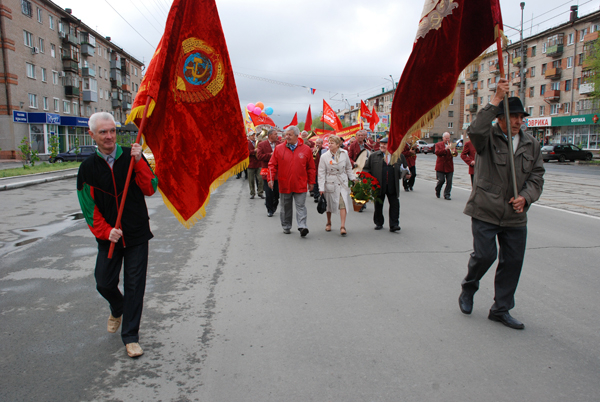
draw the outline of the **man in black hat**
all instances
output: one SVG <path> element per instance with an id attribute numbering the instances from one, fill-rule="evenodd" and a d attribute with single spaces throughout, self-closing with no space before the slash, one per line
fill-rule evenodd
<path id="1" fill-rule="evenodd" d="M 464 314 L 471 314 L 473 306 L 473 297 L 479 286 L 479 281 L 498 257 L 498 264 L 495 276 L 495 301 L 490 310 L 488 318 L 515 329 L 523 329 L 524 325 L 510 315 L 509 310 L 514 307 L 514 298 L 522 267 L 525 252 L 527 232 L 527 211 L 532 203 L 539 199 L 543 188 L 543 175 L 545 171 L 539 145 L 535 139 L 521 130 L 524 116 L 528 116 L 519 98 L 513 97 L 508 99 L 510 117 L 504 115 L 504 96 L 510 90 L 507 79 L 502 79 L 498 82 L 495 95 L 491 102 L 480 110 L 468 129 L 468 134 L 477 152 L 473 189 L 463 213 L 472 217 L 473 249 L 468 264 L 468 272 L 462 283 L 462 291 L 459 298 L 459 307 Z M 510 169 L 508 133 L 509 124 L 512 138 L 518 195 L 514 196 Z M 496 125 L 491 124 L 496 117 L 498 120 Z M 496 238 L 499 245 L 499 252 L 496 247 Z"/>

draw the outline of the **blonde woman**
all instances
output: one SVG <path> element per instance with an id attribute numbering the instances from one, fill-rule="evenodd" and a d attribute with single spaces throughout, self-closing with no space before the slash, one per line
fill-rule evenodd
<path id="1" fill-rule="evenodd" d="M 319 183 L 324 183 L 319 194 L 324 194 L 327 202 L 327 218 L 326 231 L 331 231 L 331 217 L 332 213 L 340 213 L 341 223 L 340 233 L 343 237 L 347 234 L 345 224 L 347 213 L 347 206 L 352 205 L 350 199 L 350 189 L 348 186 L 348 180 L 356 180 L 356 177 L 352 170 L 352 165 L 347 151 L 341 149 L 342 142 L 340 138 L 332 135 L 328 138 L 329 146 L 329 151 L 325 152 L 321 157 L 318 169 L 318 177 Z"/>

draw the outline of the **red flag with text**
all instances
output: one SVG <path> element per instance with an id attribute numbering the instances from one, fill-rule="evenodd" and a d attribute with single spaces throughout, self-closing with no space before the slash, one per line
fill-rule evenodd
<path id="1" fill-rule="evenodd" d="M 361 100 L 360 110 L 361 114 L 361 117 L 365 118 L 370 124 L 372 117 L 371 111 L 368 108 L 366 104 Z"/>
<path id="2" fill-rule="evenodd" d="M 263 112 L 259 115 L 257 115 L 253 113 L 249 113 L 249 115 L 252 121 L 255 126 L 264 125 L 268 125 L 274 127 L 276 126 L 273 120 L 267 115 Z"/>
<path id="3" fill-rule="evenodd" d="M 370 126 L 370 130 L 373 131 L 378 123 L 379 123 L 380 119 L 375 109 L 375 107 L 374 105 L 371 115 L 371 119 L 369 120 Z"/>
<path id="4" fill-rule="evenodd" d="M 298 124 L 297 113 L 298 112 L 296 112 L 290 124 L 287 125 L 283 127 L 284 130 L 291 126 L 296 126 Z"/>
<path id="5" fill-rule="evenodd" d="M 310 104 L 309 106 L 306 119 L 304 128 L 306 131 L 310 131 L 311 130 L 312 122 L 312 116 Z"/>
<path id="6" fill-rule="evenodd" d="M 230 177 L 248 166 L 248 149 L 243 117 L 226 43 L 216 5 L 214 0 L 174 0 L 167 18 L 164 34 L 150 62 L 127 122 L 133 121 L 139 127 L 147 99 L 152 98 L 147 113 L 147 125 L 143 133 L 145 146 L 149 146 L 155 158 L 155 173 L 159 180 L 159 189 L 167 206 L 183 225 L 189 228 L 206 214 L 205 207 L 209 201 L 211 192 L 226 181 Z"/>
<path id="7" fill-rule="evenodd" d="M 388 147 L 391 153 L 397 150 L 405 136 L 431 123 L 451 101 L 460 73 L 475 60 L 488 48 L 495 43 L 496 39 L 503 31 L 499 0 L 426 0 L 411 55 L 404 69 L 393 99 L 390 134 Z"/>
<path id="8" fill-rule="evenodd" d="M 336 130 L 341 130 L 343 127 L 340 118 L 325 100 L 323 100 L 323 115 L 320 120 L 320 121 L 325 123 L 329 125 Z"/>

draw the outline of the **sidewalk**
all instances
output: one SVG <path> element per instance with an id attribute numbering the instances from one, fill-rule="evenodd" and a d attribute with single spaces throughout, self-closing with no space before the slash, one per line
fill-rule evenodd
<path id="1" fill-rule="evenodd" d="M 0 191 L 15 189 L 33 185 L 66 179 L 77 177 L 78 168 L 72 168 L 59 171 L 50 172 L 34 174 L 4 178 L 0 178 Z M 13 167 L 21 167 L 22 163 L 18 162 L 18 165 Z M 5 162 L 1 162 L 0 165 L 4 166 Z"/>

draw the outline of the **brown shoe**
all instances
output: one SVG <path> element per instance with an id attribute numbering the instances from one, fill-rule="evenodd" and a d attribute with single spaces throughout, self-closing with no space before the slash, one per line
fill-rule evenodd
<path id="1" fill-rule="evenodd" d="M 112 314 L 110 314 L 107 325 L 107 329 L 109 333 L 115 333 L 119 328 L 121 324 L 122 320 L 122 316 L 117 318 L 113 317 Z"/>
<path id="2" fill-rule="evenodd" d="M 144 353 L 142 349 L 139 344 L 139 343 L 135 342 L 137 343 L 130 343 L 125 345 L 128 356 L 133 358 L 141 356 Z"/>

